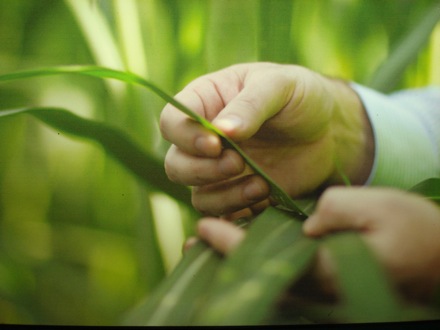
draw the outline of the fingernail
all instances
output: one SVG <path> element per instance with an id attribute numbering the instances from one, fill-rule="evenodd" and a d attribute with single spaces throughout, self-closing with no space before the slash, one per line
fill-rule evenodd
<path id="1" fill-rule="evenodd" d="M 220 160 L 219 167 L 220 172 L 228 176 L 237 175 L 244 171 L 244 165 L 242 161 L 236 157 L 232 155 L 228 156 Z"/>
<path id="2" fill-rule="evenodd" d="M 203 155 L 215 157 L 218 156 L 219 151 L 218 144 L 218 140 L 215 136 L 209 135 L 205 136 L 201 136 L 197 137 L 194 143 L 194 145 L 197 151 Z"/>
<path id="3" fill-rule="evenodd" d="M 258 201 L 267 196 L 267 190 L 263 187 L 261 183 L 253 181 L 247 185 L 244 189 L 244 197 L 250 201 Z"/>
<path id="4" fill-rule="evenodd" d="M 243 119 L 235 115 L 228 115 L 228 116 L 214 120 L 213 124 L 217 127 L 223 131 L 227 133 L 228 132 L 234 131 L 241 127 L 243 124 Z"/>

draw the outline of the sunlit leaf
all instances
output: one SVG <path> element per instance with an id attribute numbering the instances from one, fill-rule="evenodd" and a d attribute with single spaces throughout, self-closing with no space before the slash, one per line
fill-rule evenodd
<path id="1" fill-rule="evenodd" d="M 164 171 L 162 163 L 145 152 L 124 133 L 120 130 L 100 122 L 84 119 L 66 110 L 57 108 L 29 108 L 6 110 L 0 110 L 0 118 L 8 117 L 26 113 L 32 115 L 55 129 L 71 134 L 93 140 L 99 143 L 104 149 L 108 153 L 118 160 L 122 164 L 146 183 L 191 206 L 189 189 L 173 183 L 169 181 Z"/>
<path id="2" fill-rule="evenodd" d="M 176 100 L 154 84 L 133 73 L 120 71 L 96 66 L 66 66 L 64 67 L 56 67 L 11 73 L 0 76 L 0 82 L 35 77 L 63 74 L 78 74 L 91 76 L 101 78 L 110 78 L 128 83 L 145 87 L 153 92 L 167 102 L 171 104 L 201 124 L 209 130 L 219 135 L 222 139 L 225 146 L 236 150 L 244 159 L 251 168 L 268 182 L 271 190 L 271 197 L 286 209 L 290 211 L 296 216 L 304 220 L 307 216 L 285 192 L 269 177 L 259 167 L 256 163 L 245 154 L 237 144 L 226 136 L 223 132 L 218 129 L 207 120 L 194 112 Z"/>

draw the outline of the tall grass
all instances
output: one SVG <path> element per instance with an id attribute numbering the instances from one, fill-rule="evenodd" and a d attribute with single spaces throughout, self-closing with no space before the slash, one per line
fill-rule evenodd
<path id="1" fill-rule="evenodd" d="M 160 189 L 145 184 L 127 168 L 106 153 L 103 148 L 82 138 L 73 138 L 64 131 L 46 127 L 33 117 L 23 115 L 0 120 L 0 316 L 0 322 L 52 324 L 114 324 L 141 299 L 152 295 L 181 258 L 180 246 L 184 238 L 192 234 L 197 215 L 186 203 L 171 197 Z M 198 75 L 238 62 L 259 60 L 301 64 L 321 72 L 365 83 L 370 82 L 376 69 L 412 30 L 434 1 L 395 1 L 383 2 L 359 1 L 211 0 L 102 0 L 38 1 L 13 0 L 0 2 L 0 74 L 37 67 L 73 64 L 99 65 L 132 72 L 157 84 L 172 94 Z M 153 162 L 161 162 L 168 146 L 158 134 L 157 120 L 165 101 L 135 86 L 109 80 L 101 81 L 70 75 L 40 78 L 0 85 L 0 109 L 14 109 L 32 106 L 65 108 L 82 118 L 108 125 L 124 134 L 144 151 Z M 418 52 L 410 56 L 413 60 L 398 79 L 386 86 L 388 90 L 426 85 L 438 81 L 438 27 Z M 210 261 L 212 270 L 216 262 Z"/>

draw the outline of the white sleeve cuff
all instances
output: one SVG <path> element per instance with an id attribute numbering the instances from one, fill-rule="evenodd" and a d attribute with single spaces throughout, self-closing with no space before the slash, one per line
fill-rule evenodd
<path id="1" fill-rule="evenodd" d="M 373 129 L 375 148 L 375 155 L 373 167 L 367 184 L 374 185 L 389 186 L 406 189 L 430 177 L 438 176 L 440 167 L 439 160 L 436 156 L 437 148 L 432 142 L 422 121 L 417 115 L 388 96 L 379 93 L 373 90 L 353 83 L 352 88 L 357 92 L 365 108 Z"/>

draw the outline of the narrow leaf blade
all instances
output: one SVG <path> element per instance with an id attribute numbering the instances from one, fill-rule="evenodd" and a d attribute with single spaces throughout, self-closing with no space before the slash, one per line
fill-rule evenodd
<path id="1" fill-rule="evenodd" d="M 182 104 L 166 93 L 154 84 L 133 73 L 120 71 L 96 66 L 63 66 L 59 67 L 55 67 L 25 71 L 6 74 L 0 76 L 0 82 L 36 77 L 63 74 L 78 74 L 101 78 L 106 78 L 118 80 L 127 83 L 142 86 L 150 90 L 167 102 L 171 104 L 184 113 L 204 126 L 204 127 L 220 136 L 223 141 L 225 146 L 234 149 L 243 157 L 245 161 L 253 170 L 267 181 L 270 187 L 271 192 L 271 196 L 275 201 L 298 217 L 304 220 L 308 217 L 305 212 L 299 208 L 297 204 L 263 171 L 259 167 L 256 163 L 245 154 L 238 145 L 208 121 Z"/>
<path id="2" fill-rule="evenodd" d="M 342 322 L 373 322 L 396 321 L 402 320 L 402 305 L 398 299 L 387 278 L 384 271 L 358 234 L 354 233 L 343 233 L 331 235 L 324 240 L 323 244 L 329 251 L 336 265 L 338 276 L 338 281 L 343 300 L 345 315 L 338 315 L 343 318 Z"/>
<path id="3" fill-rule="evenodd" d="M 169 181 L 164 171 L 162 163 L 145 152 L 125 134 L 119 130 L 103 123 L 82 118 L 64 109 L 44 107 L 37 108 L 28 108 L 4 110 L 0 110 L 0 118 L 22 114 L 29 114 L 37 118 L 55 129 L 77 136 L 89 139 L 99 143 L 103 147 L 105 151 L 116 159 L 128 169 L 136 175 L 144 182 L 151 186 L 168 194 L 174 198 L 188 205 L 191 205 L 189 189 L 173 183 Z"/>

